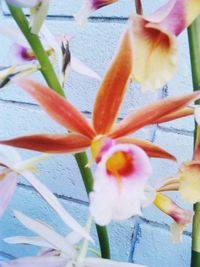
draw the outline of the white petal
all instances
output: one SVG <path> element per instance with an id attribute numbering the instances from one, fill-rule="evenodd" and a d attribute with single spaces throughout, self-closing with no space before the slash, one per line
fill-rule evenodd
<path id="1" fill-rule="evenodd" d="M 48 242 L 46 242 L 43 238 L 39 237 L 20 236 L 12 236 L 14 237 L 5 238 L 4 241 L 10 244 L 25 244 L 38 246 L 48 248 L 54 248 L 54 246 L 53 246 Z"/>
<path id="2" fill-rule="evenodd" d="M 71 57 L 71 68 L 75 71 L 83 75 L 85 75 L 98 80 L 100 81 L 102 80 L 100 76 L 94 71 L 90 68 L 88 67 L 72 54 Z"/>
<path id="3" fill-rule="evenodd" d="M 4 267 L 42 267 L 64 267 L 66 262 L 66 260 L 60 257 L 25 257 L 27 258 L 23 258 L 8 262 L 9 263 L 1 263 L 1 266 Z"/>
<path id="4" fill-rule="evenodd" d="M 0 179 L 0 217 L 2 216 L 10 201 L 15 191 L 17 182 L 17 174 L 13 172 L 9 172 L 3 179 Z"/>
<path id="5" fill-rule="evenodd" d="M 34 232 L 36 233 L 43 238 L 53 246 L 54 248 L 59 250 L 63 252 L 68 256 L 71 258 L 72 257 L 76 254 L 76 252 L 71 245 L 67 242 L 65 238 L 44 224 L 38 221 L 32 219 L 23 214 L 18 211 L 14 211 L 14 214 L 19 221 L 29 229 Z"/>
<path id="6" fill-rule="evenodd" d="M 17 25 L 13 23 L 3 22 L 0 28 L 0 34 L 4 35 L 5 37 L 9 39 L 13 42 L 18 43 L 18 44 L 26 47 L 30 47 L 27 41 L 23 35 L 22 34 L 20 30 L 17 26 Z"/>
<path id="7" fill-rule="evenodd" d="M 20 173 L 41 195 L 47 202 L 56 212 L 65 223 L 74 231 L 78 233 L 82 236 L 91 240 L 92 240 L 91 237 L 89 237 L 85 230 L 62 206 L 59 202 L 58 200 L 52 192 L 35 177 L 32 173 L 27 171 L 24 171 Z"/>

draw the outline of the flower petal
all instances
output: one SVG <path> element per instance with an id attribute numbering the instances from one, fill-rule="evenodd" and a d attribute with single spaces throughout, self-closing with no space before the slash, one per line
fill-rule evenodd
<path id="1" fill-rule="evenodd" d="M 116 127 L 108 136 L 112 138 L 116 138 L 124 136 L 134 132 L 139 129 L 147 125 L 155 123 L 162 117 L 166 116 L 171 113 L 179 110 L 185 106 L 193 100 L 199 97 L 200 93 L 198 92 L 194 92 L 196 93 L 189 94 L 184 96 L 169 98 L 162 100 L 141 108 L 139 110 L 132 113 L 120 122 Z"/>
<path id="2" fill-rule="evenodd" d="M 78 73 L 98 80 L 101 81 L 102 79 L 97 73 L 87 66 L 72 54 L 71 57 L 71 68 Z"/>
<path id="3" fill-rule="evenodd" d="M 91 142 L 90 139 L 80 134 L 77 134 L 73 133 L 71 134 L 39 134 L 19 137 L 17 138 L 6 140 L 1 140 L 0 143 L 1 144 L 27 149 L 43 152 L 50 153 L 65 153 L 70 152 L 70 153 L 83 151 L 84 150 L 89 146 Z"/>
<path id="4" fill-rule="evenodd" d="M 40 237 L 21 236 L 12 236 L 14 237 L 5 238 L 4 241 L 9 244 L 25 244 L 37 246 L 48 248 L 53 248 L 55 247 L 49 244 L 51 243 L 49 243 L 42 238 Z"/>
<path id="5" fill-rule="evenodd" d="M 137 138 L 125 137 L 124 138 L 120 138 L 116 140 L 117 143 L 122 144 L 134 144 L 138 146 L 144 150 L 150 158 L 151 157 L 160 158 L 164 158 L 172 160 L 176 160 L 175 156 L 174 156 L 165 150 L 158 146 L 146 140 L 142 140 Z"/>
<path id="6" fill-rule="evenodd" d="M 15 82 L 34 98 L 49 115 L 56 121 L 68 129 L 82 134 L 87 136 L 93 138 L 95 134 L 93 130 L 88 122 L 82 114 L 69 102 L 49 88 L 43 85 L 31 80 L 25 79 L 17 79 Z"/>
<path id="7" fill-rule="evenodd" d="M 45 200 L 55 211 L 60 217 L 68 227 L 69 227 L 78 234 L 86 238 L 91 240 L 91 239 L 86 232 L 74 218 L 64 209 L 58 200 L 52 192 L 43 184 L 37 179 L 35 177 L 32 173 L 25 171 L 19 173 L 35 188 L 35 189 Z"/>
<path id="8" fill-rule="evenodd" d="M 142 85 L 142 89 L 150 90 L 157 89 L 163 86 L 166 82 L 170 80 L 172 76 L 175 72 L 177 63 L 177 49 L 175 37 L 171 34 L 165 31 L 157 25 L 150 23 L 139 15 L 136 15 L 131 19 L 132 27 L 129 31 L 132 43 L 132 51 L 134 64 L 133 73 L 133 80 L 135 80 Z"/>
<path id="9" fill-rule="evenodd" d="M 142 149 L 132 144 L 119 144 L 111 147 L 103 156 L 97 167 L 95 175 L 93 190 L 90 194 L 90 212 L 97 224 L 102 225 L 108 224 L 112 219 L 117 220 L 123 220 L 137 214 L 141 214 L 141 205 L 145 199 L 144 192 L 145 183 L 151 174 L 151 166 L 148 157 Z"/>
<path id="10" fill-rule="evenodd" d="M 73 257 L 76 253 L 73 247 L 67 242 L 65 238 L 53 230 L 45 224 L 38 221 L 32 219 L 22 213 L 18 211 L 14 211 L 14 214 L 19 221 L 25 226 L 32 231 L 36 233 L 53 246 L 54 248 L 59 250 L 65 253 L 66 256 Z"/>
<path id="11" fill-rule="evenodd" d="M 194 114 L 194 109 L 189 107 L 184 107 L 186 108 L 183 108 L 175 112 L 173 112 L 169 114 L 162 117 L 155 122 L 157 123 L 162 123 L 177 119 L 192 115 Z"/>
<path id="12" fill-rule="evenodd" d="M 44 257 L 30 257 L 22 258 L 8 262 L 9 263 L 1 263 L 1 266 L 4 267 L 33 267 L 37 266 L 38 267 L 62 267 L 66 264 L 66 260 L 64 258 L 60 257 L 46 257 L 42 256 Z"/>
<path id="13" fill-rule="evenodd" d="M 132 63 L 130 47 L 130 41 L 127 30 L 126 30 L 119 45 L 118 49 L 114 57 L 112 62 L 107 71 L 97 94 L 93 110 L 93 122 L 94 128 L 98 134 L 103 134 L 108 132 L 111 128 L 116 119 L 118 112 L 128 85 L 132 69 Z"/>
<path id="14" fill-rule="evenodd" d="M 178 175 L 180 178 L 180 183 L 179 190 L 182 197 L 182 198 L 191 203 L 195 203 L 200 201 L 200 162 L 198 161 L 190 161 L 192 162 L 185 163 L 180 169 Z"/>
<path id="15" fill-rule="evenodd" d="M 82 26 L 86 23 L 87 19 L 91 14 L 94 11 L 105 6 L 113 3 L 119 1 L 117 0 L 83 0 L 83 3 L 81 8 L 77 14 L 73 16 L 75 17 L 75 19 L 80 26 Z"/>
<path id="16" fill-rule="evenodd" d="M 13 195 L 16 188 L 17 180 L 17 174 L 14 172 L 9 172 L 4 178 L 0 177 L 0 217 L 2 216 L 6 209 Z"/>

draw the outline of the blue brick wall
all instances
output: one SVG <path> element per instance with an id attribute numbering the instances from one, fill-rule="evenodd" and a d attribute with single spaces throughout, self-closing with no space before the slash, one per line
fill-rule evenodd
<path id="1" fill-rule="evenodd" d="M 169 227 L 172 221 L 153 206 L 144 210 L 143 216 L 134 218 L 120 223 L 113 223 L 109 226 L 112 249 L 112 257 L 115 259 L 145 264 L 151 267 L 189 267 L 191 240 L 191 226 L 185 231 L 183 243 L 175 245 L 171 243 Z M 84 29 L 80 30 L 74 22 L 72 16 L 79 8 L 81 1 L 77 0 L 60 1 L 52 0 L 47 25 L 54 34 L 77 34 L 76 38 L 70 44 L 72 52 L 81 60 L 100 74 L 103 75 L 111 59 L 119 38 L 127 19 L 133 8 L 133 0 L 122 0 L 117 4 L 102 9 L 94 14 Z M 0 120 L 1 126 L 0 135 L 1 139 L 33 133 L 52 132 L 64 132 L 64 128 L 59 126 L 51 120 L 47 116 L 26 94 L 14 86 L 10 86 L 0 92 Z M 85 223 L 87 215 L 87 198 L 82 181 L 73 156 L 69 155 L 52 156 L 46 163 L 40 164 L 38 177 L 43 182 L 54 192 L 63 204 L 81 223 Z M 12 209 L 18 209 L 31 216 L 48 222 L 61 232 L 65 232 L 64 226 L 48 207 L 22 178 L 19 182 L 17 191 L 5 215 L 0 222 L 0 258 L 9 258 L 10 253 L 17 257 L 34 253 L 35 249 L 25 246 L 19 247 L 8 245 L 1 240 L 6 237 L 17 234 L 21 235 L 28 232 L 13 218 Z M 166 86 L 155 93 L 142 93 L 138 87 L 133 85 L 129 89 L 119 115 L 120 119 L 133 110 L 158 99 L 190 92 L 192 88 L 188 50 L 187 35 L 185 31 L 179 39 L 179 63 L 176 75 Z M 146 128 L 135 135 L 152 141 L 174 153 L 179 158 L 179 163 L 191 159 L 193 139 L 193 122 L 191 118 L 186 119 Z M 99 82 L 72 72 L 65 89 L 69 100 L 90 119 L 93 102 L 98 88 Z M 161 177 L 173 174 L 177 169 L 177 164 L 164 160 L 152 159 L 154 171 L 152 178 L 152 184 Z M 9 41 L 0 35 L 0 65 L 6 64 L 9 60 L 6 55 L 9 51 Z M 154 1 L 144 0 L 145 12 L 150 12 L 155 7 L 165 2 L 164 0 Z M 11 20 L 8 11 L 2 2 L 0 17 L 2 27 L 4 22 Z M 32 152 L 22 150 L 23 157 L 25 158 L 36 154 Z M 190 206 L 183 202 L 175 195 L 175 199 L 185 207 Z M 35 76 L 39 80 L 43 80 L 39 75 Z"/>

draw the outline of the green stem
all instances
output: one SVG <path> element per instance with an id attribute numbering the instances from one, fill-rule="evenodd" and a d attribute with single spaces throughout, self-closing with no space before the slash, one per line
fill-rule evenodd
<path id="1" fill-rule="evenodd" d="M 46 52 L 43 47 L 41 42 L 37 35 L 31 33 L 28 22 L 24 14 L 21 9 L 14 6 L 8 4 L 9 9 L 14 19 L 23 33 L 30 45 L 35 55 L 39 62 L 41 67 L 41 71 L 49 87 L 51 88 L 61 95 L 65 96 L 64 92 L 60 84 L 56 74 Z M 85 167 L 88 161 L 87 154 L 84 152 L 75 155 L 76 160 L 84 182 L 86 190 L 88 194 L 92 191 L 93 179 L 92 173 L 90 169 Z M 110 253 L 108 236 L 106 227 L 101 227 L 96 225 L 100 246 L 101 252 L 103 258 L 110 258 Z"/>
<path id="2" fill-rule="evenodd" d="M 90 168 L 87 168 L 85 167 L 88 162 L 88 159 L 86 154 L 84 153 L 78 153 L 80 154 L 76 154 L 75 157 L 79 167 L 79 169 L 83 178 L 83 181 L 85 185 L 86 190 L 88 194 L 92 191 L 93 185 L 93 178 L 92 173 Z M 102 227 L 98 225 L 96 225 L 97 232 L 101 249 L 101 253 L 103 258 L 110 258 L 110 252 L 108 235 L 106 227 Z"/>
<path id="3" fill-rule="evenodd" d="M 190 49 L 191 65 L 192 70 L 193 86 L 194 91 L 200 90 L 200 16 L 199 16 L 188 29 L 189 45 Z M 192 239 L 192 252 L 191 267 L 199 267 L 200 265 L 200 203 L 196 203 L 194 206 L 194 212 L 195 212 L 193 220 Z M 195 125 L 194 142 L 194 146 L 198 145 L 200 140 L 199 135 L 200 137 L 200 130 L 199 126 Z M 199 100 L 194 103 L 199 104 L 200 104 L 200 100 Z"/>

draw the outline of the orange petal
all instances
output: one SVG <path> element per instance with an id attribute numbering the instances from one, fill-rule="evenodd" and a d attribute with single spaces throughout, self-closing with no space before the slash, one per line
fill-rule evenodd
<path id="1" fill-rule="evenodd" d="M 173 112 L 167 115 L 162 117 L 155 122 L 158 123 L 162 123 L 166 122 L 180 118 L 185 117 L 191 115 L 195 114 L 194 113 L 194 109 L 193 108 L 185 107 L 187 108 L 183 108 L 175 112 Z"/>
<path id="2" fill-rule="evenodd" d="M 14 82 L 21 87 L 34 98 L 47 113 L 56 121 L 68 129 L 82 134 L 87 136 L 93 138 L 95 134 L 93 130 L 88 122 L 82 114 L 69 102 L 49 88 L 43 85 L 31 80 L 25 79 L 18 79 Z"/>
<path id="3" fill-rule="evenodd" d="M 128 138 L 120 138 L 116 140 L 118 144 L 119 143 L 134 144 L 138 146 L 144 150 L 150 158 L 151 157 L 160 158 L 164 158 L 172 160 L 176 160 L 176 158 L 168 152 L 160 147 L 148 141 L 139 139 L 137 138 L 132 138 L 126 137 Z"/>
<path id="4" fill-rule="evenodd" d="M 157 123 L 158 120 L 162 117 L 169 115 L 169 114 L 177 111 L 185 106 L 193 100 L 199 97 L 200 93 L 196 92 L 194 93 L 183 96 L 170 98 L 165 99 L 149 105 L 145 107 L 141 108 L 137 111 L 132 113 L 127 117 L 120 122 L 112 132 L 108 134 L 108 137 L 115 138 L 121 137 L 125 135 L 127 135 L 134 132 L 139 129 L 147 125 Z"/>
<path id="5" fill-rule="evenodd" d="M 94 106 L 93 113 L 93 122 L 94 128 L 98 134 L 104 134 L 108 132 L 112 126 L 115 121 L 127 87 L 132 70 L 132 63 L 130 43 L 129 35 L 127 29 L 123 36 L 117 51 L 112 62 L 107 71 L 97 94 Z"/>
<path id="6" fill-rule="evenodd" d="M 73 134 L 39 134 L 19 137 L 14 139 L 0 141 L 0 144 L 8 145 L 10 146 L 27 149 L 42 152 L 52 153 L 56 153 L 79 152 L 84 150 L 89 146 L 91 142 L 90 139 L 80 134 L 75 134 L 71 133 Z"/>

